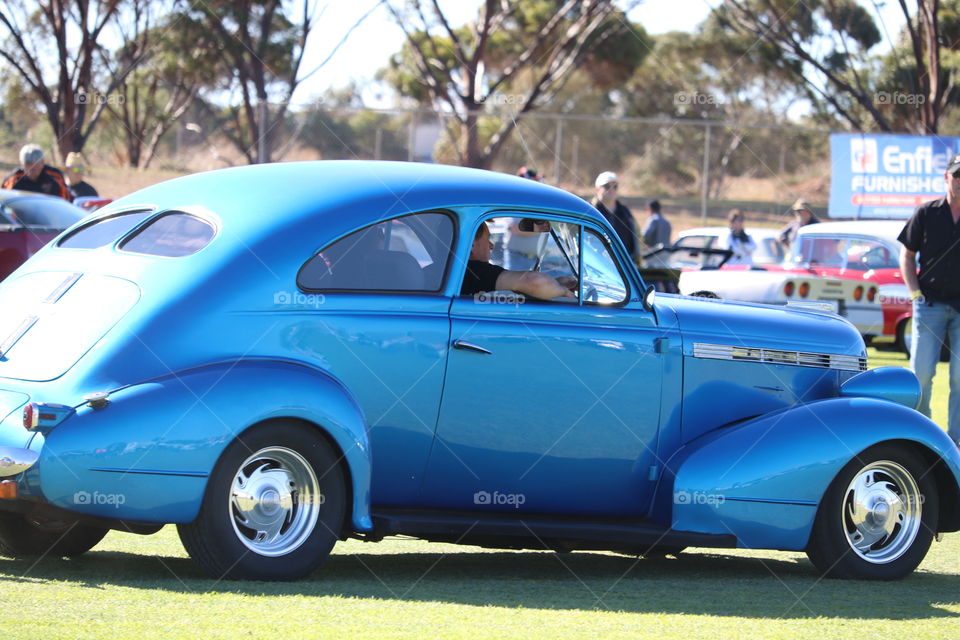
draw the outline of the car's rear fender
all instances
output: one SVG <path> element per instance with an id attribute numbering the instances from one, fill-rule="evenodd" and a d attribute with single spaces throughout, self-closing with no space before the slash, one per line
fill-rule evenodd
<path id="1" fill-rule="evenodd" d="M 654 518 L 677 529 L 707 533 L 734 534 L 742 547 L 801 550 L 806 547 L 819 503 L 835 476 L 855 455 L 880 442 L 895 441 L 914 447 L 930 460 L 942 494 L 950 497 L 943 500 L 940 530 L 954 530 L 958 527 L 957 498 L 960 494 L 960 454 L 942 429 L 917 412 L 895 403 L 869 398 L 834 398 L 800 405 L 709 433 L 683 447 L 670 461 L 658 487 Z"/>
<path id="2" fill-rule="evenodd" d="M 251 359 L 210 365 L 184 371 L 111 392 L 107 408 L 79 407 L 78 412 L 48 433 L 39 451 L 40 459 L 25 477 L 28 493 L 40 493 L 50 504 L 91 515 L 145 522 L 187 523 L 196 519 L 211 471 L 227 445 L 248 427 L 274 419 L 293 419 L 314 425 L 340 450 L 351 487 L 353 527 L 360 532 L 370 530 L 370 449 L 363 414 L 348 392 L 332 375 L 301 364 L 287 361 Z"/>

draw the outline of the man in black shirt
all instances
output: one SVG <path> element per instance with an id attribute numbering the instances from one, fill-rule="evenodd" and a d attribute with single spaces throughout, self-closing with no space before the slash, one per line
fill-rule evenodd
<path id="1" fill-rule="evenodd" d="M 576 297 L 570 287 L 565 286 L 549 275 L 533 271 L 513 271 L 488 263 L 493 246 L 486 223 L 482 223 L 476 234 L 472 245 L 466 272 L 460 295 L 473 295 L 478 293 L 499 290 L 510 290 L 541 299 L 550 299 L 558 297 Z M 572 288 L 577 287 L 574 281 Z"/>
<path id="2" fill-rule="evenodd" d="M 929 417 L 932 384 L 943 341 L 949 337 L 951 351 L 949 376 L 950 390 L 948 409 L 948 434 L 960 447 L 960 153 L 951 158 L 944 175 L 947 188 L 946 196 L 919 206 L 907 223 L 898 238 L 903 245 L 900 258 L 900 269 L 913 301 L 913 334 L 910 365 L 921 383 L 922 397 L 919 410 Z M 917 272 L 917 257 L 919 253 L 919 276 Z"/>
<path id="3" fill-rule="evenodd" d="M 597 195 L 592 204 L 610 224 L 621 240 L 628 253 L 635 262 L 639 259 L 640 250 L 635 219 L 629 209 L 617 199 L 619 185 L 617 175 L 609 170 L 598 175 L 595 184 L 597 191 Z"/>

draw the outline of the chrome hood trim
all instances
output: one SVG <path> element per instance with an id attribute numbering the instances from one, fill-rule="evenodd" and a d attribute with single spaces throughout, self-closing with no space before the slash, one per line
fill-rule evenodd
<path id="1" fill-rule="evenodd" d="M 867 371 L 867 361 L 865 357 L 837 354 L 805 352 L 755 347 L 704 343 L 693 343 L 693 356 L 699 358 L 741 361 L 748 361 L 771 364 L 778 364 L 858 372 Z"/>

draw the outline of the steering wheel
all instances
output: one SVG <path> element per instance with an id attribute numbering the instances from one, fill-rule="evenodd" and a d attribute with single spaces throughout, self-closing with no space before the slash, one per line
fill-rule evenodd
<path id="1" fill-rule="evenodd" d="M 599 295 L 596 287 L 591 285 L 585 288 L 583 294 L 583 299 L 590 302 L 598 302 Z"/>

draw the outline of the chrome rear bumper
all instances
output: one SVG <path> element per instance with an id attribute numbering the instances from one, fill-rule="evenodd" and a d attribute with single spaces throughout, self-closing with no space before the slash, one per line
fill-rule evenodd
<path id="1" fill-rule="evenodd" d="M 17 475 L 28 469 L 35 464 L 39 457 L 38 453 L 29 449 L 14 447 L 0 446 L 0 477 L 5 477 Z"/>

